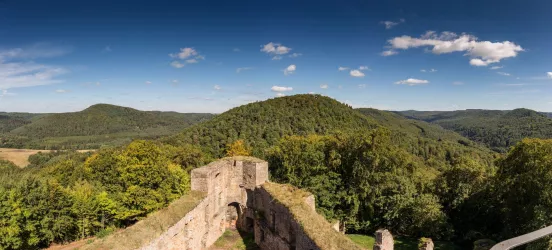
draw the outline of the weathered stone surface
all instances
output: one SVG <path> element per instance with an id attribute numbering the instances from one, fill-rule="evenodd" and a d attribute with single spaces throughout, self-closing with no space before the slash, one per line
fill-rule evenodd
<path id="1" fill-rule="evenodd" d="M 421 238 L 419 242 L 419 250 L 433 250 L 434 248 L 434 244 L 432 240 L 433 239 L 427 238 Z"/>
<path id="2" fill-rule="evenodd" d="M 204 249 L 212 245 L 223 233 L 228 228 L 235 228 L 254 233 L 255 240 L 261 249 L 268 249 L 311 250 L 320 249 L 315 243 L 303 230 L 302 226 L 295 220 L 289 209 L 280 203 L 263 188 L 263 184 L 268 181 L 268 163 L 254 158 L 234 157 L 236 158 L 227 158 L 211 163 L 206 166 L 192 170 L 191 175 L 191 182 L 192 190 L 206 192 L 206 197 L 182 219 L 160 236 L 141 248 L 142 250 Z M 304 202 L 315 213 L 315 197 L 311 195 L 304 198 Z M 383 248 L 392 250 L 392 236 L 391 239 L 391 248 Z M 339 222 L 336 229 L 339 230 Z"/>
<path id="3" fill-rule="evenodd" d="M 377 229 L 375 236 L 376 240 L 373 249 L 376 250 L 392 250 L 394 249 L 394 245 L 393 238 L 391 234 L 388 230 L 384 229 L 379 229 L 378 231 Z"/>
<path id="4" fill-rule="evenodd" d="M 299 250 L 304 249 L 309 250 L 320 249 L 306 234 L 298 223 L 294 219 L 288 208 L 287 208 L 280 203 L 265 190 L 261 187 L 255 191 L 255 208 L 257 216 L 255 223 L 255 241 L 261 249 L 277 250 L 282 249 L 294 249 Z"/>

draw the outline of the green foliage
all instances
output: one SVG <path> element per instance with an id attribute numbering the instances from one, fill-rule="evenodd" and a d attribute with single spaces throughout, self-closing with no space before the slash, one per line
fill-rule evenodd
<path id="1" fill-rule="evenodd" d="M 241 139 L 252 149 L 251 155 L 263 158 L 265 149 L 275 144 L 284 136 L 293 135 L 324 134 L 336 130 L 349 130 L 359 128 L 374 128 L 378 126 L 374 122 L 351 108 L 330 98 L 317 95 L 295 95 L 295 96 L 270 99 L 266 101 L 253 103 L 238 107 L 216 116 L 210 120 L 187 128 L 179 134 L 162 140 L 173 145 L 191 144 L 201 146 L 203 150 L 216 158 L 224 157 L 227 145 Z"/>
<path id="2" fill-rule="evenodd" d="M 418 249 L 418 242 L 414 239 L 394 235 L 394 249 L 401 250 L 413 250 Z M 372 249 L 375 242 L 375 237 L 371 236 L 356 234 L 347 234 L 348 237 L 356 243 L 366 249 Z M 451 242 L 441 241 L 434 241 L 435 246 L 435 250 L 456 250 L 463 249 Z"/>
<path id="3" fill-rule="evenodd" d="M 390 143 L 389 131 L 381 129 L 369 132 L 358 132 L 351 134 L 340 134 L 324 136 L 313 135 L 304 137 L 298 136 L 286 137 L 276 146 L 267 151 L 267 158 L 269 162 L 273 179 L 306 189 L 317 195 L 317 207 L 327 218 L 336 218 L 346 223 L 348 229 L 368 232 L 384 226 L 400 233 L 413 235 L 423 233 L 437 238 L 450 236 L 451 231 L 438 199 L 435 195 L 427 193 L 414 177 L 418 171 L 423 170 L 422 161 Z"/>
<path id="4" fill-rule="evenodd" d="M 229 157 L 234 156 L 248 156 L 250 155 L 250 151 L 246 146 L 243 140 L 238 140 L 228 145 L 227 144 L 226 155 L 227 156 Z"/>
<path id="5" fill-rule="evenodd" d="M 130 224 L 150 213 L 161 208 L 189 191 L 190 187 L 190 179 L 187 171 L 192 164 L 204 162 L 203 156 L 194 146 L 173 147 L 152 142 L 137 140 L 122 148 L 104 149 L 94 153 L 62 152 L 44 153 L 31 158 L 32 167 L 21 169 L 8 162 L 0 161 L 0 236 L 0 249 L 36 249 L 48 246 L 52 242 L 60 243 L 91 236 L 107 234 L 115 228 Z M 196 156 L 200 158 L 190 160 Z M 179 163 L 189 164 L 184 166 Z"/>
<path id="6" fill-rule="evenodd" d="M 552 140 L 528 139 L 524 139 L 519 143 L 503 158 L 497 161 L 498 170 L 496 178 L 496 195 L 501 203 L 502 218 L 504 222 L 503 235 L 508 237 L 522 234 L 542 228 L 543 226 L 552 224 Z"/>
<path id="7" fill-rule="evenodd" d="M 156 138 L 175 133 L 192 124 L 210 119 L 213 115 L 209 114 L 148 111 L 140 111 L 130 108 L 104 104 L 97 104 L 79 112 L 40 115 L 36 114 L 8 113 L 0 113 L 0 146 L 7 147 L 57 149 L 82 149 L 97 148 L 107 145 L 123 145 L 129 143 L 134 138 Z"/>
<path id="8" fill-rule="evenodd" d="M 535 111 L 526 109 L 516 109 L 510 111 L 488 110 L 437 111 L 405 111 L 399 113 L 407 117 L 434 123 L 443 127 L 457 132 L 477 142 L 483 143 L 492 149 L 498 152 L 507 152 L 509 148 L 526 137 L 537 138 L 552 138 L 552 119 L 545 114 L 539 113 Z"/>

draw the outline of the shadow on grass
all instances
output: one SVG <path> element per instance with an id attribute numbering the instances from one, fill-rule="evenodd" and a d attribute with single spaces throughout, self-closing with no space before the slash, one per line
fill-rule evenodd
<path id="1" fill-rule="evenodd" d="M 249 250 L 260 250 L 260 248 L 255 242 L 253 233 L 249 233 L 244 231 L 238 230 L 238 232 L 242 239 L 244 248 L 240 248 L 242 249 Z"/>

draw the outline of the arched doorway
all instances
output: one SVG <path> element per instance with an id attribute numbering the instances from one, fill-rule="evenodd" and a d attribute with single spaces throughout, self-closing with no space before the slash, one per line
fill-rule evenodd
<path id="1" fill-rule="evenodd" d="M 227 228 L 232 229 L 237 229 L 241 228 L 241 224 L 239 223 L 243 220 L 242 218 L 243 214 L 241 213 L 243 212 L 241 207 L 239 203 L 235 202 L 233 202 L 229 204 L 228 205 L 226 213 L 226 218 Z"/>

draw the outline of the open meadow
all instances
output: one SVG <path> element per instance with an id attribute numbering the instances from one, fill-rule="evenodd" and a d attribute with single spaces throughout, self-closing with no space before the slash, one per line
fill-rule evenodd
<path id="1" fill-rule="evenodd" d="M 53 150 L 39 150 L 27 149 L 5 148 L 0 148 L 0 160 L 5 160 L 13 162 L 17 166 L 22 168 L 28 165 L 29 164 L 28 157 L 39 152 L 50 152 Z M 78 150 L 78 152 L 86 152 L 91 150 Z"/>

